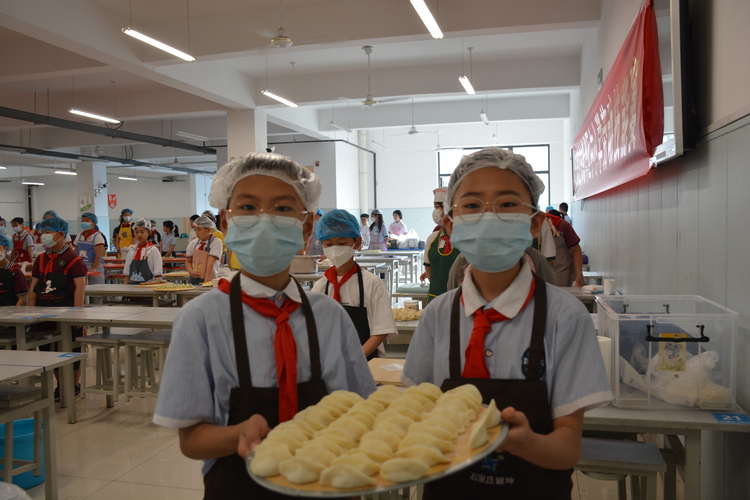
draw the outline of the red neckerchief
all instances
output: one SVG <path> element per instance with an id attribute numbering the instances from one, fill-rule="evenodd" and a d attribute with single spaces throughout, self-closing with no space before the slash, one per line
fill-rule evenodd
<path id="1" fill-rule="evenodd" d="M 199 239 L 200 243 L 200 247 L 196 249 L 203 252 L 205 245 L 208 242 L 206 241 L 200 241 Z"/>
<path id="2" fill-rule="evenodd" d="M 340 303 L 342 302 L 340 290 L 344 283 L 350 279 L 358 270 L 359 266 L 355 263 L 352 267 L 346 274 L 342 276 L 339 282 L 335 267 L 331 266 L 330 268 L 325 271 L 325 276 L 329 282 L 333 285 L 334 289 L 333 299 Z"/>
<path id="3" fill-rule="evenodd" d="M 276 323 L 276 329 L 274 337 L 274 345 L 279 393 L 279 423 L 291 420 L 297 412 L 298 408 L 297 377 L 297 353 L 296 344 L 289 321 L 289 315 L 298 309 L 301 304 L 287 298 L 280 309 L 272 300 L 252 297 L 241 291 L 242 301 L 261 315 L 268 318 L 274 318 Z M 219 289 L 228 294 L 230 293 L 230 282 L 223 278 L 219 283 Z"/>
<path id="4" fill-rule="evenodd" d="M 95 228 L 91 228 L 91 229 L 82 232 L 83 236 L 86 238 L 99 231 Z"/>
<path id="5" fill-rule="evenodd" d="M 443 254 L 450 254 L 452 250 L 452 246 L 450 240 L 450 236 L 448 235 L 443 231 L 442 236 L 441 234 L 440 239 L 444 241 L 444 247 L 442 251 Z M 438 245 L 438 250 L 439 248 L 439 243 Z"/>
<path id="6" fill-rule="evenodd" d="M 153 246 L 152 243 L 148 242 L 145 244 L 139 244 L 137 248 L 137 251 L 135 255 L 134 260 L 141 260 L 141 250 L 148 247 Z"/>
<path id="7" fill-rule="evenodd" d="M 490 375 L 485 359 L 485 336 L 491 331 L 492 323 L 508 320 L 508 318 L 491 307 L 482 310 L 481 308 L 473 313 L 474 321 L 471 337 L 465 353 L 465 365 L 462 373 L 462 377 L 467 378 L 483 378 L 488 379 Z M 519 313 L 526 307 L 533 297 L 536 285 L 534 280 L 532 279 L 529 293 Z"/>
<path id="8" fill-rule="evenodd" d="M 551 214 L 545 213 L 545 216 L 548 218 L 555 228 L 558 226 L 563 219 L 560 218 Z"/>

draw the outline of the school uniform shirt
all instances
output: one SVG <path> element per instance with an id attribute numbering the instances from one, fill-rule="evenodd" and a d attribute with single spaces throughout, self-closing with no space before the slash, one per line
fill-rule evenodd
<path id="1" fill-rule="evenodd" d="M 387 335 L 386 339 L 397 335 L 397 328 L 393 316 L 390 299 L 383 281 L 371 272 L 361 269 L 363 279 L 365 304 L 370 331 L 370 335 Z M 342 285 L 340 291 L 342 305 L 360 307 L 359 283 L 356 273 Z M 317 281 L 312 288 L 312 292 L 325 293 L 327 279 L 322 279 Z M 382 343 L 377 348 L 381 357 L 385 357 L 385 349 Z M 332 283 L 329 287 L 329 296 L 333 297 L 334 289 Z"/>
<path id="2" fill-rule="evenodd" d="M 151 245 L 141 250 L 140 260 L 148 260 L 149 269 L 155 278 L 163 275 L 163 263 L 161 254 L 158 248 L 153 245 Z M 124 274 L 128 276 L 130 275 L 130 266 L 138 250 L 138 243 L 130 246 L 125 259 L 124 268 Z"/>
<path id="3" fill-rule="evenodd" d="M 210 247 L 204 246 L 203 250 L 209 253 L 209 256 L 214 257 L 217 259 L 214 263 L 213 272 L 214 276 L 218 276 L 222 251 L 222 242 L 217 238 L 211 238 L 211 243 Z M 186 250 L 186 258 L 192 258 L 194 252 L 196 248 L 200 248 L 201 243 L 205 243 L 198 238 L 188 243 Z M 204 242 L 208 244 L 208 241 Z"/>
<path id="4" fill-rule="evenodd" d="M 230 390 L 239 386 L 231 321 L 229 295 L 217 288 L 187 303 L 180 311 L 174 320 L 172 338 L 166 361 L 153 422 L 169 428 L 184 428 L 203 422 L 224 426 L 228 421 Z M 353 324 L 343 308 L 332 299 L 317 293 L 309 293 L 308 297 L 314 314 L 318 335 L 322 376 L 329 393 L 336 390 L 349 390 L 366 398 L 376 387 Z M 243 309 L 252 382 L 255 387 L 278 387 L 274 350 L 275 319 L 264 317 L 243 303 Z M 307 330 L 303 307 L 299 308 L 288 316 L 297 347 L 297 383 L 308 381 L 311 375 Z M 269 299 L 280 305 L 288 298 L 296 302 L 302 302 L 299 290 L 292 279 L 281 293 L 242 275 L 241 289 L 252 297 Z M 216 459 L 204 460 L 203 471 L 204 476 L 214 463 Z"/>
<path id="5" fill-rule="evenodd" d="M 364 250 L 368 249 L 370 242 L 370 236 L 369 225 L 360 225 L 360 232 L 362 239 L 362 244 L 361 248 Z"/>
<path id="6" fill-rule="evenodd" d="M 98 246 L 105 246 L 105 242 L 104 237 L 102 233 L 98 231 L 94 231 L 92 234 L 86 235 L 85 232 L 82 232 L 77 235 L 74 244 L 77 248 L 80 242 L 88 242 L 93 243 L 95 247 Z"/>
<path id="7" fill-rule="evenodd" d="M 602 405 L 612 399 L 593 323 L 586 308 L 578 299 L 554 286 L 545 283 L 547 296 L 547 318 L 544 345 L 544 363 L 542 379 L 546 381 L 553 419 L 568 415 L 582 408 L 587 410 Z M 534 299 L 523 309 L 533 278 L 529 264 L 523 263 L 518 275 L 508 288 L 488 305 L 474 286 L 471 268 L 467 272 L 463 284 L 463 302 L 460 308 L 460 352 L 465 353 L 472 333 L 474 312 L 481 308 L 491 307 L 511 319 L 493 323 L 491 330 L 484 338 L 485 348 L 494 352 L 485 358 L 491 379 L 524 379 L 524 362 L 528 357 L 535 303 Z M 423 313 L 411 341 L 401 379 L 407 386 L 427 381 L 440 385 L 449 376 L 450 327 L 452 305 L 457 290 L 451 290 L 433 300 Z M 465 365 L 465 355 L 461 355 L 461 371 Z"/>
<path id="8" fill-rule="evenodd" d="M 540 232 L 539 241 L 539 246 L 538 250 L 543 254 L 545 258 L 549 261 L 555 260 L 557 251 L 555 246 L 554 237 L 557 233 L 549 219 L 546 216 Z"/>
<path id="9" fill-rule="evenodd" d="M 54 261 L 52 266 L 53 270 L 62 270 L 71 262 L 78 257 L 77 253 L 73 250 L 71 246 L 66 244 L 60 251 L 56 252 L 46 251 L 45 261 L 51 257 Z M 76 289 L 74 281 L 75 278 L 85 277 L 89 271 L 83 260 L 79 260 L 68 269 L 67 280 L 67 285 L 70 292 L 74 294 Z M 35 259 L 32 270 L 32 277 L 42 279 L 44 276 L 41 267 L 41 255 Z"/>
<path id="10" fill-rule="evenodd" d="M 169 251 L 172 245 L 176 246 L 177 240 L 176 236 L 170 233 L 166 233 L 163 238 L 162 245 L 162 253 L 165 252 Z"/>
<path id="11" fill-rule="evenodd" d="M 406 225 L 401 221 L 397 222 L 393 221 L 389 226 L 389 234 L 393 234 L 398 235 L 406 234 L 408 231 Z"/>
<path id="12" fill-rule="evenodd" d="M 2 268 L 13 273 L 13 292 L 16 296 L 27 295 L 28 293 L 28 284 L 24 274 L 19 266 L 14 264 L 10 259 L 7 264 L 7 265 Z M 0 283 L 0 293 L 3 293 L 1 289 L 5 289 L 8 284 Z"/>
<path id="13" fill-rule="evenodd" d="M 194 228 L 191 228 L 189 232 L 188 242 L 189 242 L 197 238 L 197 236 L 196 232 Z"/>

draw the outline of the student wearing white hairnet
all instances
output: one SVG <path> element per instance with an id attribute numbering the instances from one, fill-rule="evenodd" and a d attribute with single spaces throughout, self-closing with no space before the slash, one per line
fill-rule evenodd
<path id="1" fill-rule="evenodd" d="M 444 186 L 433 190 L 434 200 L 433 220 L 438 226 L 434 232 L 427 237 L 423 260 L 424 260 L 425 272 L 421 278 L 427 278 L 430 282 L 427 300 L 427 304 L 436 297 L 446 292 L 450 270 L 460 252 L 451 243 L 451 237 L 442 225 L 444 210 L 444 204 L 446 200 L 447 190 Z"/>
<path id="2" fill-rule="evenodd" d="M 390 299 L 383 281 L 378 277 L 360 267 L 354 260 L 355 251 L 361 247 L 361 239 L 358 222 L 355 216 L 344 210 L 337 209 L 326 213 L 318 221 L 316 226 L 317 238 L 321 241 L 324 255 L 331 261 L 332 266 L 325 273 L 325 279 L 318 280 L 312 288 L 313 292 L 323 293 L 332 297 L 343 306 L 356 328 L 364 353 L 368 360 L 377 357 L 385 357 L 385 350 L 382 344 L 385 339 L 398 334 L 393 316 Z"/>
<path id="3" fill-rule="evenodd" d="M 213 221 L 206 216 L 202 216 L 194 221 L 194 225 L 197 238 L 188 243 L 186 251 L 186 269 L 190 273 L 189 284 L 198 285 L 204 282 L 209 282 L 218 277 L 221 256 L 222 254 L 222 241 L 212 235 L 215 229 L 215 225 Z"/>
<path id="4" fill-rule="evenodd" d="M 125 283 L 139 284 L 161 278 L 163 273 L 163 262 L 161 254 L 159 250 L 149 239 L 151 232 L 151 227 L 150 220 L 143 218 L 132 224 L 135 240 L 134 244 L 130 246 L 126 256 L 124 267 Z"/>
<path id="5" fill-rule="evenodd" d="M 534 236 L 538 236 L 544 217 L 536 205 L 545 185 L 522 156 L 497 148 L 487 148 L 463 157 L 449 180 L 443 223 L 453 242 L 471 265 L 461 287 L 439 296 L 426 308 L 411 341 L 401 379 L 408 385 L 432 381 L 446 391 L 469 382 L 479 388 L 485 404 L 494 399 L 510 429 L 501 447 L 481 463 L 424 486 L 424 500 L 466 498 L 571 499 L 572 469 L 580 458 L 583 415 L 585 410 L 604 404 L 612 398 L 590 315 L 578 299 L 535 276 L 522 256 Z"/>
<path id="6" fill-rule="evenodd" d="M 349 390 L 365 397 L 376 389 L 352 321 L 338 303 L 323 294 L 306 293 L 288 273 L 293 259 L 311 235 L 313 211 L 317 209 L 321 188 L 320 178 L 289 158 L 269 153 L 252 153 L 232 160 L 216 172 L 211 189 L 211 205 L 221 210 L 227 246 L 237 256 L 242 269 L 230 281 L 221 279 L 219 287 L 187 303 L 177 315 L 154 418 L 156 424 L 179 429 L 180 448 L 187 457 L 204 460 L 205 500 L 228 500 L 254 498 L 286 498 L 263 488 L 249 478 L 244 459 L 273 426 L 293 418 L 298 411 L 316 403 L 332 390 Z"/>

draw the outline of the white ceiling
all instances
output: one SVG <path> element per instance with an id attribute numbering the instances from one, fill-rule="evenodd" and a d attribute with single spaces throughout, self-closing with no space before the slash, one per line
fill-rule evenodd
<path id="1" fill-rule="evenodd" d="M 173 131 L 186 129 L 222 144 L 226 139 L 225 113 L 229 109 L 264 108 L 268 113 L 270 143 L 287 133 L 315 137 L 332 136 L 331 114 L 354 129 L 408 128 L 411 124 L 411 98 L 415 99 L 415 123 L 427 126 L 474 122 L 485 95 L 492 120 L 553 118 L 565 112 L 561 104 L 580 83 L 580 53 L 585 40 L 597 26 L 601 9 L 600 0 L 527 0 L 521 3 L 507 0 L 427 0 L 446 36 L 441 40 L 432 40 L 408 0 L 284 0 L 284 28 L 296 44 L 286 49 L 268 49 L 268 40 L 280 25 L 278 0 L 215 0 L 204 2 L 177 0 L 132 0 L 132 26 L 183 50 L 188 50 L 187 4 L 190 10 L 189 50 L 198 60 L 188 64 L 121 34 L 120 28 L 129 22 L 129 0 L 39 0 L 27 2 L 0 2 L 0 106 L 79 121 L 66 111 L 75 98 L 76 105 L 125 120 L 124 130 L 170 138 Z M 74 151 L 100 144 L 113 156 L 125 142 L 0 117 L 0 144 L 29 145 Z M 361 46 L 373 45 L 371 83 L 374 98 L 405 98 L 401 101 L 367 110 L 358 104 L 367 94 L 367 59 Z M 161 163 L 174 158 L 173 149 L 133 144 L 136 158 Z M 284 108 L 259 93 L 266 85 L 266 64 L 269 88 L 299 101 L 299 110 Z M 456 78 L 462 73 L 462 53 L 465 73 L 470 73 L 479 96 L 466 96 Z M 180 161 L 199 161 L 192 152 L 177 150 Z M 23 158 L 23 162 L 51 164 L 42 158 Z M 464 45 L 473 49 L 471 70 Z M 9 160 L 0 150 L 0 163 Z"/>

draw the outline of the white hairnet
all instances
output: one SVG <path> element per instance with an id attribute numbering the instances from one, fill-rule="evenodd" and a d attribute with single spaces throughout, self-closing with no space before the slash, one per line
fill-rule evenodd
<path id="1" fill-rule="evenodd" d="M 237 182 L 250 175 L 264 175 L 276 178 L 292 186 L 299 196 L 306 210 L 313 211 L 317 208 L 322 187 L 320 178 L 288 157 L 270 153 L 250 153 L 243 157 L 234 159 L 219 169 L 214 177 L 211 189 L 210 198 L 211 206 L 221 209 L 228 208 L 229 199 Z"/>
<path id="2" fill-rule="evenodd" d="M 141 218 L 133 224 L 133 231 L 137 228 L 144 228 L 149 230 L 150 232 L 151 228 L 151 225 L 150 220 L 145 218 Z"/>
<path id="3" fill-rule="evenodd" d="M 544 192 L 545 188 L 543 181 L 538 177 L 522 155 L 515 154 L 511 151 L 495 147 L 488 147 L 468 155 L 463 156 L 450 178 L 447 194 L 447 207 L 452 207 L 454 203 L 453 198 L 458 186 L 469 173 L 482 168 L 495 167 L 509 170 L 517 174 L 529 188 L 533 204 L 538 205 L 539 196 Z"/>
<path id="4" fill-rule="evenodd" d="M 206 228 L 215 229 L 216 225 L 215 224 L 207 215 L 203 215 L 194 221 L 193 223 L 195 227 L 201 227 Z"/>

